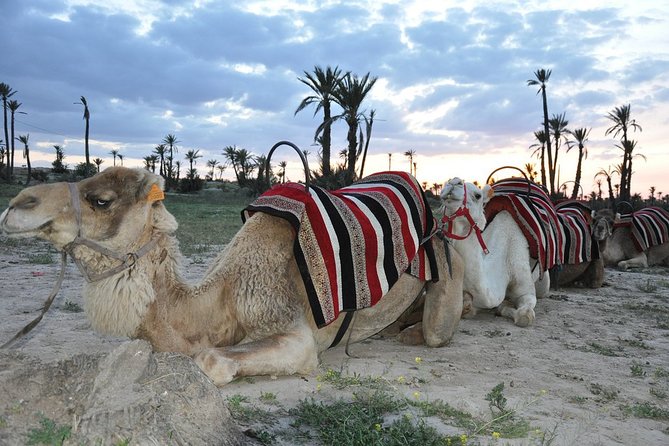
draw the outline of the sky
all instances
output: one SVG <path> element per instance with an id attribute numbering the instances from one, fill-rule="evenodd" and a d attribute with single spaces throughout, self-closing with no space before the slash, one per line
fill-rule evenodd
<path id="1" fill-rule="evenodd" d="M 616 139 L 604 133 L 611 123 L 605 116 L 616 107 L 630 104 L 633 118 L 643 129 L 630 135 L 643 157 L 635 158 L 632 190 L 647 198 L 650 188 L 669 194 L 669 32 L 669 1 L 472 1 L 330 0 L 316 1 L 260 0 L 230 1 L 193 0 L 0 0 L 0 81 L 11 85 L 21 106 L 16 117 L 16 135 L 29 134 L 31 159 L 36 166 L 50 166 L 55 157 L 54 144 L 63 146 L 68 166 L 84 161 L 84 123 L 80 95 L 90 104 L 90 156 L 104 159 L 103 168 L 113 165 L 111 150 L 119 150 L 126 166 L 139 166 L 168 133 L 179 139 L 177 161 L 189 150 L 199 150 L 203 156 L 195 166 L 203 177 L 208 159 L 224 162 L 223 147 L 236 145 L 257 155 L 266 154 L 274 143 L 287 139 L 309 153 L 310 166 L 317 167 L 317 148 L 312 139 L 323 116 L 312 107 L 295 114 L 298 104 L 312 92 L 297 79 L 319 67 L 337 66 L 344 72 L 379 77 L 362 106 L 365 112 L 376 111 L 365 174 L 387 169 L 409 171 L 408 149 L 415 151 L 416 177 L 430 186 L 456 176 L 481 183 L 495 168 L 539 163 L 530 148 L 543 120 L 541 97 L 527 82 L 540 67 L 552 71 L 547 87 L 549 115 L 565 113 L 570 128 L 591 127 L 582 181 L 585 194 L 596 189 L 593 175 L 623 161 Z M 300 160 L 286 146 L 273 154 L 272 162 L 287 161 L 287 179 L 303 180 Z M 578 150 L 560 151 L 560 184 L 573 180 Z M 347 147 L 344 121 L 333 125 L 333 153 Z M 229 167 L 223 177 L 234 177 Z"/>

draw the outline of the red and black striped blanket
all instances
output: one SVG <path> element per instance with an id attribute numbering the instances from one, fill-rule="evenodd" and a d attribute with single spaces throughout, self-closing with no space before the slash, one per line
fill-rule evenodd
<path id="1" fill-rule="evenodd" d="M 308 192 L 303 184 L 290 183 L 276 186 L 259 197 L 243 211 L 242 218 L 246 221 L 254 212 L 262 212 L 283 218 L 290 222 L 297 234 L 294 246 L 294 253 L 308 294 L 311 307 L 317 326 L 322 327 L 335 320 L 341 311 L 351 311 L 372 306 L 380 300 L 405 271 L 424 280 L 438 280 L 438 272 L 431 243 L 425 243 L 435 234 L 436 224 L 421 187 L 411 175 L 401 172 L 385 172 L 371 175 L 352 185 L 335 191 L 328 191 L 316 186 L 310 186 Z"/>
<path id="2" fill-rule="evenodd" d="M 648 250 L 649 248 L 669 242 L 669 212 L 659 207 L 648 207 L 632 213 L 622 215 L 616 224 L 614 224 L 614 228 L 621 226 L 627 226 L 631 228 L 632 238 L 636 248 L 639 252 Z"/>
<path id="3" fill-rule="evenodd" d="M 592 217 L 592 212 L 589 206 L 581 202 L 573 200 L 567 200 L 556 204 L 555 206 L 562 235 L 562 242 L 561 249 L 564 264 L 578 264 L 595 260 L 599 258 L 599 244 L 593 239 L 591 231 Z"/>
<path id="4" fill-rule="evenodd" d="M 563 264 L 563 255 L 560 247 L 562 243 L 562 235 L 556 212 L 550 199 L 542 187 L 532 182 L 516 178 L 511 178 L 498 181 L 493 184 L 494 195 L 486 205 L 485 210 L 487 221 L 490 222 L 500 211 L 508 211 L 516 221 L 529 243 L 530 256 L 538 260 L 541 267 L 542 273 L 557 264 Z"/>

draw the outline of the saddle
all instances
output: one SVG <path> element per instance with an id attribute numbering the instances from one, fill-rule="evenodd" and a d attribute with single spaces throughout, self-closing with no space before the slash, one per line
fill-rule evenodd
<path id="1" fill-rule="evenodd" d="M 561 251 L 563 254 L 563 264 L 578 264 L 587 262 L 598 259 L 600 256 L 598 243 L 593 238 L 591 232 L 592 216 L 590 207 L 581 202 L 574 200 L 566 200 L 556 204 L 555 207 L 562 235 Z"/>
<path id="2" fill-rule="evenodd" d="M 619 220 L 614 224 L 614 228 L 619 227 L 630 227 L 633 241 L 637 250 L 641 252 L 645 251 L 652 247 L 661 245 L 669 241 L 669 212 L 659 207 L 648 207 L 632 213 L 621 215 Z"/>
<path id="3" fill-rule="evenodd" d="M 277 185 L 257 198 L 242 211 L 243 222 L 257 211 L 286 219 L 296 231 L 294 253 L 307 293 L 316 324 L 320 327 L 328 325 L 343 311 L 351 311 L 372 306 L 378 302 L 398 280 L 402 273 L 407 272 L 423 280 L 437 281 L 440 277 L 431 243 L 426 243 L 436 232 L 436 223 L 422 189 L 415 178 L 404 172 L 384 172 L 371 175 L 350 186 L 332 192 L 313 185 L 307 190 L 303 184 L 291 183 Z"/>
<path id="4" fill-rule="evenodd" d="M 484 210 L 489 224 L 500 211 L 508 211 L 515 220 L 528 241 L 530 253 L 530 257 L 537 259 L 541 267 L 541 274 L 554 266 L 563 263 L 562 244 L 562 234 L 555 209 L 548 195 L 540 185 L 523 179 L 509 178 L 495 182 L 492 186 L 495 194 L 486 205 Z"/>

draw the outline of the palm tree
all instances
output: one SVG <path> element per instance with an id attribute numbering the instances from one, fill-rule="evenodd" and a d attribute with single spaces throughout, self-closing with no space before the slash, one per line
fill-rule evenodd
<path id="1" fill-rule="evenodd" d="M 116 164 L 116 159 L 119 153 L 119 150 L 115 149 L 112 149 L 110 152 L 110 153 L 113 157 L 113 166 L 117 165 Z"/>
<path id="2" fill-rule="evenodd" d="M 549 135 L 549 124 L 547 100 L 546 89 L 546 84 L 550 78 L 552 71 L 541 68 L 534 72 L 535 79 L 527 80 L 527 85 L 530 86 L 540 85 L 537 94 L 541 93 L 542 97 L 543 113 L 543 127 L 544 135 Z M 545 152 L 547 156 L 549 166 L 553 165 L 552 160 L 551 139 L 547 137 L 545 141 Z M 546 180 L 544 168 L 544 149 L 542 149 L 542 184 L 546 185 Z"/>
<path id="3" fill-rule="evenodd" d="M 237 155 L 238 149 L 234 146 L 227 146 L 223 150 L 222 154 L 225 158 L 228 165 L 232 165 L 235 176 L 239 185 L 240 183 L 240 175 L 237 164 Z"/>
<path id="4" fill-rule="evenodd" d="M 224 171 L 225 171 L 226 166 L 224 165 L 220 165 L 220 163 L 217 167 L 217 168 L 219 172 L 219 180 L 222 180 L 222 176 Z"/>
<path id="5" fill-rule="evenodd" d="M 74 104 L 79 104 L 84 106 L 83 118 L 85 121 L 85 161 L 87 166 L 91 165 L 90 164 L 89 153 L 89 132 L 90 116 L 90 112 L 88 107 L 86 98 L 83 96 L 80 97 L 80 102 Z"/>
<path id="6" fill-rule="evenodd" d="M 159 174 L 164 177 L 166 176 L 165 160 L 166 146 L 163 144 L 159 144 L 154 148 L 154 152 L 159 158 L 160 163 L 159 164 Z"/>
<path id="7" fill-rule="evenodd" d="M 18 138 L 19 141 L 24 144 L 24 149 L 23 156 L 26 160 L 27 168 L 27 179 L 25 184 L 26 186 L 30 183 L 31 177 L 31 165 L 29 153 L 29 134 L 24 135 L 20 135 Z"/>
<path id="8" fill-rule="evenodd" d="M 279 177 L 281 178 L 281 182 L 282 184 L 285 183 L 285 178 L 287 163 L 286 161 L 281 161 L 280 163 L 279 161 L 279 166 L 281 169 L 281 171 L 279 173 Z"/>
<path id="9" fill-rule="evenodd" d="M 631 186 L 631 181 L 633 173 L 633 169 L 632 166 L 634 157 L 640 157 L 646 160 L 645 156 L 641 154 L 635 154 L 634 151 L 637 145 L 637 140 L 623 140 L 620 145 L 616 144 L 615 146 L 623 151 L 624 155 L 627 159 L 627 164 L 625 172 L 627 178 L 624 182 L 627 189 L 628 196 L 630 194 Z M 620 168 L 620 174 L 622 179 L 622 173 L 625 168 L 624 164 L 622 162 Z M 621 178 L 621 193 L 622 195 L 623 182 Z"/>
<path id="10" fill-rule="evenodd" d="M 144 167 L 147 171 L 151 171 L 151 156 L 149 155 L 143 157 L 144 163 Z"/>
<path id="11" fill-rule="evenodd" d="M 176 136 L 172 134 L 168 134 L 163 139 L 162 143 L 168 146 L 169 150 L 167 174 L 167 180 L 168 185 L 167 187 L 169 190 L 169 183 L 172 178 L 173 174 L 173 166 L 174 152 L 178 152 L 177 145 L 180 141 L 178 141 Z"/>
<path id="12" fill-rule="evenodd" d="M 574 139 L 567 141 L 568 148 L 567 149 L 567 153 L 574 146 L 578 146 L 578 159 L 575 177 L 575 184 L 572 192 L 571 199 L 576 199 L 580 185 L 582 170 L 582 160 L 587 159 L 588 152 L 585 146 L 591 129 L 585 128 L 579 128 L 573 131 L 568 131 L 568 133 L 572 135 Z"/>
<path id="13" fill-rule="evenodd" d="M 535 148 L 531 156 L 535 156 L 540 159 L 541 171 L 541 184 L 545 186 L 547 185 L 546 178 L 545 162 L 546 140 L 547 140 L 545 130 L 534 131 L 534 137 L 538 142 L 529 146 L 530 149 Z"/>
<path id="14" fill-rule="evenodd" d="M 631 179 L 631 163 L 632 153 L 625 150 L 630 147 L 626 143 L 628 140 L 628 130 L 636 131 L 637 130 L 642 131 L 641 126 L 636 123 L 634 119 L 631 119 L 631 106 L 628 104 L 619 107 L 615 107 L 613 111 L 608 113 L 606 117 L 613 122 L 613 125 L 606 130 L 605 135 L 613 134 L 614 137 L 618 137 L 618 135 L 622 134 L 621 142 L 623 147 L 623 161 L 621 169 L 621 200 L 629 200 L 631 191 L 630 187 Z"/>
<path id="15" fill-rule="evenodd" d="M 655 186 L 651 186 L 649 189 L 649 200 L 651 205 L 653 205 L 655 200 L 655 192 L 656 190 Z"/>
<path id="16" fill-rule="evenodd" d="M 211 159 L 207 161 L 207 167 L 211 168 L 210 169 L 210 175 L 212 182 L 214 179 L 214 171 L 219 162 L 219 161 L 215 159 Z"/>
<path id="17" fill-rule="evenodd" d="M 331 173 L 330 159 L 331 155 L 331 125 L 333 121 L 331 115 L 331 105 L 334 100 L 334 95 L 339 83 L 341 79 L 341 70 L 337 67 L 333 68 L 329 66 L 324 70 L 319 66 L 315 66 L 313 74 L 304 71 L 305 78 L 298 78 L 298 80 L 310 88 L 315 94 L 305 97 L 296 109 L 295 114 L 312 104 L 316 105 L 314 116 L 322 109 L 323 111 L 323 121 L 319 128 L 323 133 L 317 130 L 314 140 L 320 142 L 322 148 L 321 159 L 322 164 L 321 168 L 323 176 L 329 176 Z"/>
<path id="18" fill-rule="evenodd" d="M 56 152 L 56 159 L 52 163 L 53 169 L 52 169 L 54 173 L 63 173 L 66 171 L 66 167 L 63 162 L 64 156 L 64 149 L 59 145 L 53 145 Z"/>
<path id="19" fill-rule="evenodd" d="M 412 149 L 408 150 L 404 153 L 404 156 L 408 157 L 409 161 L 409 167 L 410 165 L 409 173 L 411 174 L 415 173 L 413 171 L 413 157 L 416 155 L 416 151 Z"/>
<path id="20" fill-rule="evenodd" d="M 562 140 L 567 138 L 568 129 L 567 128 L 568 122 L 565 118 L 565 114 L 564 113 L 557 115 L 553 115 L 549 122 L 549 126 L 552 133 L 550 134 L 552 137 L 555 145 L 551 164 L 549 161 L 549 178 L 551 195 L 555 194 L 556 175 L 558 168 L 558 158 L 559 150 L 562 144 Z M 550 136 L 547 140 L 547 144 L 550 144 Z"/>
<path id="21" fill-rule="evenodd" d="M 8 129 L 7 102 L 10 97 L 16 93 L 9 85 L 4 83 L 0 83 L 0 97 L 2 98 L 4 119 L 4 139 L 7 143 L 5 149 L 7 161 L 7 182 L 11 182 L 12 171 L 12 167 L 10 159 L 10 154 L 9 150 L 10 146 L 10 142 Z"/>
<path id="22" fill-rule="evenodd" d="M 370 78 L 370 73 L 365 74 L 361 79 L 349 72 L 345 74 L 339 82 L 334 94 L 335 101 L 342 109 L 342 114 L 332 117 L 332 121 L 344 119 L 349 128 L 347 136 L 348 146 L 348 159 L 345 183 L 350 184 L 353 182 L 355 174 L 355 167 L 357 155 L 357 135 L 359 123 L 364 115 L 360 110 L 363 101 L 377 80 L 377 77 Z"/>
<path id="23" fill-rule="evenodd" d="M 15 156 L 15 147 L 14 143 L 15 137 L 15 115 L 18 109 L 22 104 L 15 100 L 11 100 L 6 104 L 10 110 L 10 120 L 11 122 L 10 127 L 11 135 L 10 133 L 12 143 L 11 146 L 11 171 L 13 175 Z M 23 112 L 17 112 L 21 114 L 26 114 Z"/>
<path id="24" fill-rule="evenodd" d="M 376 112 L 374 109 L 371 109 L 368 117 L 363 115 L 365 123 L 365 127 L 364 148 L 362 152 L 362 159 L 360 171 L 360 178 L 363 178 L 365 163 L 366 159 L 370 142 L 374 119 Z M 362 133 L 360 131 L 361 141 L 361 146 L 363 141 Z"/>
<path id="25" fill-rule="evenodd" d="M 526 163 L 524 167 L 530 181 L 535 182 L 536 173 L 535 166 L 533 163 Z"/>
<path id="26" fill-rule="evenodd" d="M 118 156 L 120 163 L 121 166 L 123 166 L 123 163 L 124 155 L 120 154 L 116 155 Z"/>
<path id="27" fill-rule="evenodd" d="M 175 161 L 176 173 L 176 181 L 179 182 L 180 178 L 180 174 L 181 162 L 179 161 Z"/>
<path id="28" fill-rule="evenodd" d="M 194 164 L 196 164 L 196 160 L 202 157 L 203 156 L 199 154 L 199 150 L 190 150 L 185 154 L 185 158 L 189 161 L 190 171 L 194 171 L 194 167 L 193 169 Z"/>
<path id="29" fill-rule="evenodd" d="M 93 160 L 93 162 L 97 167 L 97 171 L 99 174 L 100 170 L 100 166 L 104 161 L 104 160 L 98 157 Z"/>
<path id="30" fill-rule="evenodd" d="M 615 209 L 615 197 L 613 192 L 612 181 L 612 175 L 617 172 L 611 169 L 611 166 L 609 166 L 608 169 L 601 168 L 595 175 L 595 179 L 601 176 L 605 178 L 608 186 L 609 196 L 609 203 L 611 209 Z"/>
<path id="31" fill-rule="evenodd" d="M 255 160 L 256 158 L 249 152 L 245 149 L 242 148 L 237 150 L 236 158 L 241 181 L 240 186 L 246 186 L 248 180 L 253 172 L 257 166 Z"/>

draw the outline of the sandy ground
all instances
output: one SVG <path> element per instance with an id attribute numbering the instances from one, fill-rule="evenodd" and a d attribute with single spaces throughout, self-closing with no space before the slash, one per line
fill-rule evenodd
<path id="1" fill-rule="evenodd" d="M 267 409 L 276 411 L 279 425 L 264 427 L 277 432 L 288 424 L 286 411 L 305 398 L 326 400 L 338 397 L 336 389 L 319 379 L 331 369 L 349 376 L 380 377 L 388 382 L 397 394 L 426 401 L 442 400 L 456 408 L 482 418 L 491 417 L 485 395 L 503 381 L 508 404 L 540 431 L 555 433 L 551 445 L 669 445 L 669 272 L 665 267 L 634 272 L 606 271 L 606 283 L 601 289 L 563 288 L 537 303 L 535 325 L 529 328 L 517 328 L 510 321 L 485 313 L 461 322 L 451 345 L 438 349 L 402 345 L 394 338 L 376 338 L 350 346 L 350 357 L 340 347 L 323 353 L 321 367 L 309 376 L 259 377 L 237 381 L 213 393 L 224 400 L 242 395 L 255 405 L 262 406 L 262 395 L 274 394 L 277 398 Z M 31 429 L 39 428 L 40 415 L 61 424 L 74 425 L 91 410 L 91 382 L 99 373 L 97 368 L 104 355 L 129 344 L 126 339 L 104 337 L 93 332 L 83 313 L 69 311 L 82 303 L 80 292 L 82 278 L 71 262 L 67 268 L 64 284 L 50 312 L 34 331 L 9 351 L 0 351 L 0 444 L 24 444 Z M 34 318 L 56 279 L 59 265 L 56 253 L 51 264 L 37 264 L 34 257 L 46 251 L 45 245 L 17 243 L 0 238 L 0 344 Z M 541 444 L 539 437 L 531 434 L 523 439 L 500 439 L 498 443 L 487 437 L 471 438 L 468 444 Z M 181 376 L 196 376 L 200 372 L 189 368 L 189 359 L 161 356 L 153 362 L 175 368 L 178 358 Z M 198 258 L 187 261 L 188 277 L 195 280 L 204 272 L 208 258 Z M 644 406 L 660 409 L 661 415 L 645 419 L 634 414 L 634 408 Z M 436 418 L 429 422 L 448 435 L 462 432 Z M 289 436 L 276 434 L 275 443 L 293 444 Z M 197 377 L 200 399 L 206 383 Z M 192 380 L 181 389 L 192 392 Z M 113 436 L 99 444 L 114 444 Z M 241 424 L 226 417 L 226 423 Z"/>

